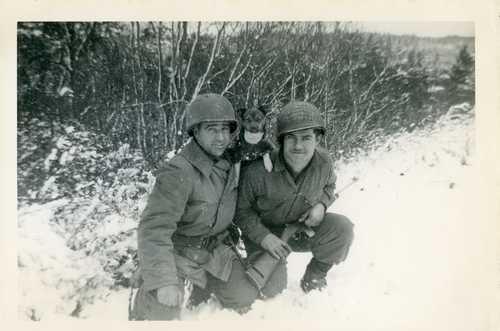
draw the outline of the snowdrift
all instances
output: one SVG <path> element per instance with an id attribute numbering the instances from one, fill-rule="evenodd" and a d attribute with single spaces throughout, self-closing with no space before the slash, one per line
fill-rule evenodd
<path id="1" fill-rule="evenodd" d="M 348 259 L 328 275 L 329 286 L 325 291 L 303 295 L 298 283 L 310 255 L 296 253 L 289 258 L 289 287 L 281 296 L 265 301 L 257 301 L 250 312 L 243 316 L 221 309 L 215 298 L 193 311 L 183 310 L 182 319 L 204 321 L 255 320 L 279 320 L 320 323 L 327 321 L 337 329 L 422 329 L 426 328 L 452 330 L 487 329 L 482 293 L 475 288 L 475 264 L 482 251 L 480 233 L 474 225 L 475 214 L 469 199 L 477 194 L 474 143 L 474 121 L 469 112 L 458 116 L 449 113 L 431 127 L 374 141 L 371 148 L 353 159 L 337 161 L 339 198 L 329 210 L 347 215 L 355 224 L 355 239 Z M 108 270 L 104 270 L 98 254 L 88 255 L 68 248 L 62 232 L 50 220 L 54 204 L 20 208 L 19 213 L 19 232 L 20 318 L 35 320 L 76 316 L 86 319 L 127 320 L 128 289 L 112 288 Z M 133 237 L 127 237 L 131 242 L 122 245 L 135 245 Z M 106 229 L 101 228 L 100 236 L 107 236 Z"/>

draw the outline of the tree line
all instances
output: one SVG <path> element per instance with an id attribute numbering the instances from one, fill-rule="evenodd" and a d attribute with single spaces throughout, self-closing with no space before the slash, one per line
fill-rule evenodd
<path id="1" fill-rule="evenodd" d="M 117 146 L 125 143 L 140 151 L 150 167 L 155 168 L 167 152 L 179 148 L 185 140 L 184 121 L 186 105 L 200 93 L 210 92 L 223 94 L 237 107 L 263 105 L 271 108 L 274 114 L 288 101 L 298 99 L 309 101 L 319 107 L 330 130 L 323 142 L 333 154 L 365 145 L 371 134 L 379 132 L 389 133 L 404 128 L 410 129 L 433 118 L 452 104 L 462 102 L 474 103 L 474 59 L 468 48 L 457 43 L 455 64 L 450 68 L 442 68 L 423 51 L 412 47 L 411 38 L 394 40 L 394 36 L 362 32 L 350 23 L 331 22 L 93 22 L 23 22 L 18 24 L 18 125 L 20 129 L 34 117 L 51 123 L 70 123 L 104 134 Z"/>

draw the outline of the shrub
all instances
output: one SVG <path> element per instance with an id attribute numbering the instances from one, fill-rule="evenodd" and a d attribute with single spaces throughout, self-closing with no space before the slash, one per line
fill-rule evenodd
<path id="1" fill-rule="evenodd" d="M 58 199 L 65 198 L 68 202 L 56 209 L 49 221 L 61 227 L 61 233 L 69 248 L 75 251 L 80 251 L 98 261 L 105 271 L 113 275 L 116 284 L 127 285 L 133 268 L 136 245 L 135 229 L 148 192 L 153 184 L 154 178 L 151 172 L 146 169 L 144 161 L 140 154 L 132 150 L 125 144 L 114 150 L 106 137 L 57 123 L 48 123 L 35 118 L 24 124 L 18 132 L 18 199 L 21 207 L 35 203 L 42 204 Z"/>

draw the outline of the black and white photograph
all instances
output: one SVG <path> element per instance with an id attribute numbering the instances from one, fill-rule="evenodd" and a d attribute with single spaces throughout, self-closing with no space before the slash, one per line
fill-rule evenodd
<path id="1" fill-rule="evenodd" d="M 476 203 L 482 159 L 478 142 L 478 85 L 477 24 L 474 20 L 135 20 L 45 20 L 19 19 L 16 23 L 16 232 L 17 306 L 13 318 L 23 322 L 86 321 L 148 322 L 153 321 L 244 323 L 248 321 L 294 321 L 341 330 L 354 329 L 408 330 L 412 329 L 487 330 L 500 320 L 487 305 L 494 300 L 485 298 L 486 288 L 492 286 L 491 298 L 500 298 L 500 277 L 494 287 L 479 275 L 495 262 L 480 260 L 486 250 L 485 228 L 491 221 L 480 221 Z"/>

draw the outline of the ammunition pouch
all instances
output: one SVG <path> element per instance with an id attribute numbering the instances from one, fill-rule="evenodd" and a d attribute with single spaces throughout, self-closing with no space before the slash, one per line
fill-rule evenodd
<path id="1" fill-rule="evenodd" d="M 226 230 L 218 234 L 210 236 L 187 236 L 175 233 L 172 237 L 172 241 L 174 245 L 174 248 L 178 254 L 191 260 L 199 264 L 203 264 L 208 262 L 210 258 L 210 253 L 217 247 L 222 244 L 226 244 L 230 233 Z"/>
<path id="2" fill-rule="evenodd" d="M 175 248 L 182 248 L 189 247 L 193 248 L 204 249 L 211 252 L 218 246 L 223 243 L 228 236 L 230 231 L 226 230 L 220 233 L 210 236 L 188 236 L 176 233 L 172 236 L 172 240 Z"/>

